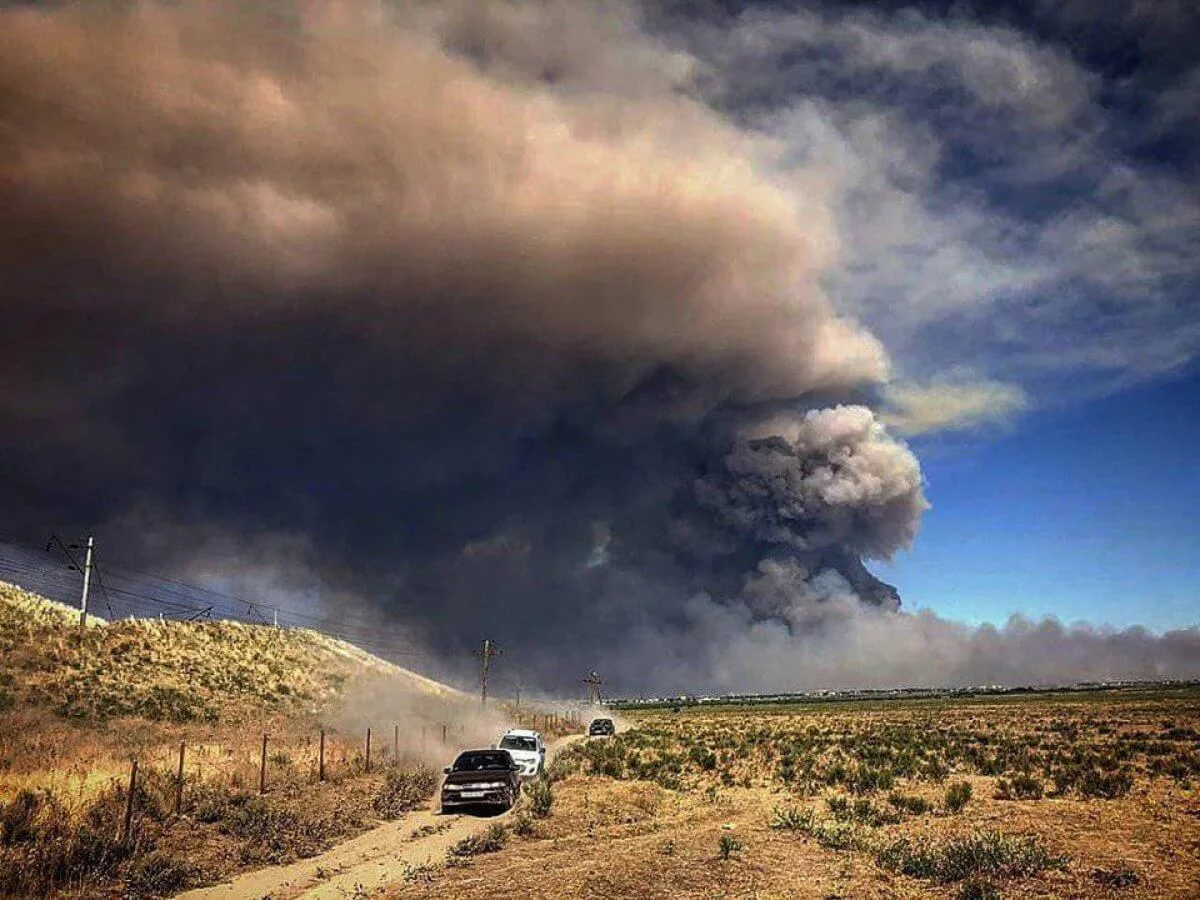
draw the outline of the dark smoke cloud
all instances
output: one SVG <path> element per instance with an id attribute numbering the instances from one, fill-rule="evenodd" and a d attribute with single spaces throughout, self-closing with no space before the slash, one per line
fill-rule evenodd
<path id="1" fill-rule="evenodd" d="M 917 460 L 861 405 L 887 377 L 887 358 L 875 337 L 831 308 L 819 284 L 838 256 L 827 185 L 818 174 L 787 169 L 773 142 L 743 130 L 683 90 L 695 61 L 646 35 L 625 3 L 272 4 L 270 12 L 228 4 L 13 6 L 0 11 L 0 315 L 2 521 L 9 534 L 40 537 L 49 524 L 98 529 L 111 553 L 189 574 L 223 569 L 247 588 L 280 591 L 308 572 L 331 604 L 353 594 L 380 624 L 399 623 L 440 650 L 458 650 L 487 633 L 550 682 L 603 658 L 625 660 L 628 688 L 701 677 L 715 684 L 806 677 L 794 660 L 820 634 L 864 660 L 861 633 L 925 634 L 861 560 L 887 557 L 911 541 L 925 505 Z M 978 637 L 947 624 L 932 645 L 970 646 Z M 812 668 L 836 682 L 847 668 Z"/>

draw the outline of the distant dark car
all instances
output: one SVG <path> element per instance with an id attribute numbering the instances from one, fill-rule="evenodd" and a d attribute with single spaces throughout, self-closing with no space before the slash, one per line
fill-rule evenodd
<path id="1" fill-rule="evenodd" d="M 615 732 L 615 727 L 613 721 L 607 718 L 598 718 L 593 720 L 590 724 L 588 732 L 589 736 L 612 736 Z"/>
<path id="2" fill-rule="evenodd" d="M 458 756 L 453 765 L 444 769 L 445 776 L 441 793 L 441 805 L 444 812 L 454 808 L 476 806 L 492 806 L 506 810 L 512 807 L 520 792 L 520 766 L 506 750 L 491 749 L 465 751 Z"/>

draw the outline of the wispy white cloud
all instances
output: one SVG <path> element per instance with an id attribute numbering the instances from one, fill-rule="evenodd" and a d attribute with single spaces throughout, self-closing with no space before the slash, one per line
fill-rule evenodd
<path id="1" fill-rule="evenodd" d="M 953 380 L 949 377 L 926 383 L 896 383 L 888 386 L 884 393 L 887 408 L 881 416 L 882 421 L 900 433 L 911 436 L 936 431 L 973 429 L 1008 421 L 1028 406 L 1029 401 L 1025 391 L 1017 385 L 994 381 Z"/>
<path id="2" fill-rule="evenodd" d="M 833 194 L 842 256 L 826 275 L 829 293 L 842 309 L 861 318 L 879 334 L 905 375 L 928 379 L 966 364 L 990 379 L 1022 384 L 1035 394 L 1059 395 L 1105 391 L 1183 368 L 1200 357 L 1200 333 L 1194 309 L 1200 284 L 1200 193 L 1183 164 L 1149 158 L 1140 149 L 1146 139 L 1197 126 L 1189 105 L 1200 79 L 1196 63 L 1151 76 L 1129 75 L 1118 82 L 1074 55 L 1065 42 L 964 16 L 933 19 L 911 10 L 893 15 L 856 9 L 811 7 L 801 10 L 744 13 L 731 27 L 684 29 L 704 66 L 703 88 L 714 101 L 734 109 L 780 140 L 797 170 L 818 167 L 837 186 Z M 1113 23 L 1157 47 L 1170 39 L 1165 20 L 1144 4 L 1126 3 L 1111 12 Z M 1061 30 L 1082 27 L 1085 8 L 1041 9 Z M 1149 118 L 1129 112 L 1129 97 L 1149 102 Z M 1190 14 L 1180 4 L 1161 11 L 1171 22 Z"/>

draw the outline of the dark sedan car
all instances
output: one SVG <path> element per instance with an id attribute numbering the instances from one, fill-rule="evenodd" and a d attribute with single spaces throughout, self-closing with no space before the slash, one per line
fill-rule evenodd
<path id="1" fill-rule="evenodd" d="M 597 718 L 590 723 L 589 730 L 589 736 L 612 736 L 615 732 L 615 727 L 612 720 L 607 718 Z"/>
<path id="2" fill-rule="evenodd" d="M 458 756 L 453 765 L 444 769 L 445 777 L 441 793 L 441 804 L 444 812 L 454 808 L 476 806 L 489 806 L 507 809 L 513 805 L 520 792 L 520 766 L 506 750 L 491 749 L 465 751 Z"/>

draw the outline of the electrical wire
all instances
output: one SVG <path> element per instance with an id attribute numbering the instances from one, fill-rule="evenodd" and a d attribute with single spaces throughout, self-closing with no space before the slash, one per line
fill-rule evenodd
<path id="1" fill-rule="evenodd" d="M 252 624 L 272 624 L 263 614 L 263 608 L 274 609 L 281 624 L 304 628 L 392 658 L 431 658 L 429 653 L 408 641 L 380 639 L 377 632 L 339 620 L 274 604 L 266 605 L 208 588 L 159 575 L 106 564 L 109 577 L 106 584 L 100 566 L 92 563 L 109 615 L 115 617 L 114 605 L 133 614 L 146 614 L 146 604 L 176 619 L 218 618 Z M 26 581 L 32 578 L 37 583 L 24 585 L 29 589 L 63 602 L 72 602 L 67 593 L 76 590 L 75 577 L 53 564 L 53 556 L 10 544 L 0 544 L 0 574 Z M 76 571 L 80 569 L 69 550 L 55 535 L 52 540 L 58 542 Z M 13 549 L 21 551 L 26 560 L 6 558 Z M 139 577 L 151 583 L 137 590 L 130 582 L 137 583 Z M 246 613 L 239 613 L 234 605 L 244 606 Z"/>

